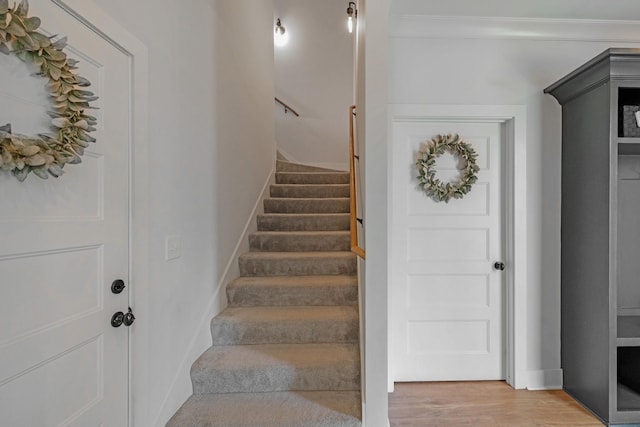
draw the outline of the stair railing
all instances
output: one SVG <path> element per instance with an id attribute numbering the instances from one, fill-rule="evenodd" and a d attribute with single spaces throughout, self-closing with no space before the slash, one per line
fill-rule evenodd
<path id="1" fill-rule="evenodd" d="M 276 97 L 274 97 L 275 102 L 277 103 L 284 108 L 284 110 L 285 114 L 289 112 L 290 112 L 296 116 L 297 117 L 301 116 L 292 108 L 287 104 L 278 98 Z"/>
<path id="2" fill-rule="evenodd" d="M 354 123 L 356 116 L 356 106 L 352 105 L 349 110 L 349 132 L 350 172 L 350 243 L 351 251 L 363 259 L 365 259 L 365 250 L 359 246 L 358 231 L 358 222 L 362 223 L 362 219 L 357 218 L 357 202 L 358 196 L 356 184 L 356 166 L 355 161 L 360 157 L 355 155 Z"/>

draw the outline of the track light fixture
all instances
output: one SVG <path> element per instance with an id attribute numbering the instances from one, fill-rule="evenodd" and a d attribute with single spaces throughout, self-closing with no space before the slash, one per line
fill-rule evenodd
<path id="1" fill-rule="evenodd" d="M 350 2 L 348 3 L 347 14 L 348 18 L 347 22 L 349 34 L 353 32 L 354 25 L 354 21 L 357 17 L 357 11 L 355 2 Z"/>

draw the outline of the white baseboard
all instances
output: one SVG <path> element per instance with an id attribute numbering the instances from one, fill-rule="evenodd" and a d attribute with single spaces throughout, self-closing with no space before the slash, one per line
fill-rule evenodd
<path id="1" fill-rule="evenodd" d="M 562 369 L 555 369 L 551 370 L 545 370 L 529 371 L 527 389 L 530 390 L 551 390 L 562 389 L 563 385 L 563 373 Z"/>
<path id="2" fill-rule="evenodd" d="M 184 357 L 177 371 L 173 381 L 161 406 L 161 409 L 153 425 L 159 427 L 165 426 L 167 422 L 184 402 L 189 398 L 193 391 L 190 375 L 191 364 L 208 348 L 212 345 L 210 329 L 210 324 L 211 318 L 220 313 L 226 306 L 226 299 L 223 292 L 220 292 L 222 288 L 218 287 L 211 299 L 200 320 L 200 325 L 197 329 L 195 334 L 188 347 Z"/>
<path id="3" fill-rule="evenodd" d="M 365 411 L 365 406 L 363 403 L 362 412 L 363 416 L 362 423 L 362 427 L 390 427 L 390 420 L 387 418 L 386 420 L 382 420 L 382 422 L 375 421 L 367 422 L 367 420 L 365 416 L 364 417 Z"/>
<path id="4" fill-rule="evenodd" d="M 286 155 L 282 153 L 282 151 L 278 149 L 276 155 L 276 159 L 278 160 L 282 160 L 289 161 L 289 160 Z"/>
<path id="5" fill-rule="evenodd" d="M 162 404 L 161 409 L 153 425 L 160 427 L 164 426 L 167 422 L 193 392 L 190 374 L 191 366 L 200 355 L 212 345 L 212 341 L 210 325 L 211 319 L 221 312 L 227 305 L 225 290 L 226 284 L 239 276 L 238 257 L 249 249 L 248 235 L 257 230 L 257 214 L 263 213 L 263 201 L 269 194 L 270 184 L 275 183 L 275 168 L 272 169 L 252 210 L 241 235 L 211 298 L 203 312 L 196 331 L 185 352 L 185 356 L 180 364 L 173 381 Z"/>
<path id="6" fill-rule="evenodd" d="M 282 148 L 278 147 L 277 150 L 277 151 L 280 155 L 280 156 L 284 157 L 284 160 L 291 162 L 297 162 L 297 160 L 289 153 L 282 149 Z"/>
<path id="7" fill-rule="evenodd" d="M 248 235 L 257 230 L 257 215 L 264 213 L 264 199 L 269 197 L 270 185 L 275 183 L 275 166 L 271 171 L 268 178 L 265 182 L 258 198 L 248 219 L 242 234 L 237 243 L 232 256 L 227 264 L 221 279 L 219 283 L 217 292 L 224 288 L 228 282 L 240 276 L 239 275 L 238 257 L 243 253 L 249 250 Z M 207 323 L 207 328 L 209 327 Z"/>

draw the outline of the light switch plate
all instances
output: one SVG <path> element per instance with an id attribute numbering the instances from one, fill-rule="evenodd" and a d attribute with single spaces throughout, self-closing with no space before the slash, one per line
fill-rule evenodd
<path id="1" fill-rule="evenodd" d="M 173 235 L 169 236 L 166 236 L 165 241 L 165 257 L 166 261 L 167 261 L 179 258 L 181 255 L 181 237 L 178 235 Z"/>

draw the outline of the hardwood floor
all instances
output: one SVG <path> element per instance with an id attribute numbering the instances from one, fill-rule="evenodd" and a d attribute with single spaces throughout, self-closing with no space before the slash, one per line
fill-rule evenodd
<path id="1" fill-rule="evenodd" d="M 391 427 L 441 427 L 487 427 L 491 426 L 510 427 L 576 426 L 585 427 L 601 427 L 603 424 L 564 392 L 559 390 L 541 391 L 515 390 L 502 381 L 483 381 L 481 382 L 441 382 L 419 383 L 396 383 L 394 393 L 389 394 L 389 414 Z"/>

